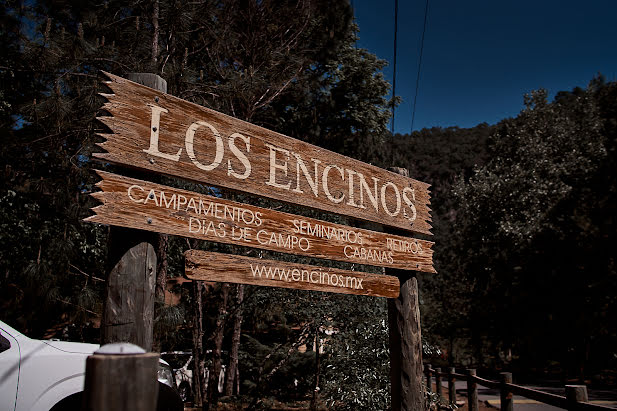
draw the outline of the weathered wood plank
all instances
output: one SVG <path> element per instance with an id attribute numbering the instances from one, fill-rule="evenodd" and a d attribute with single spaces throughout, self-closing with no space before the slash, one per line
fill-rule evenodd
<path id="1" fill-rule="evenodd" d="M 432 242 L 341 225 L 231 201 L 117 175 L 97 170 L 102 179 L 97 185 L 102 191 L 92 195 L 104 204 L 93 208 L 96 215 L 86 218 L 87 221 L 139 229 L 287 253 L 354 263 L 421 271 L 434 273 Z"/>
<path id="2" fill-rule="evenodd" d="M 108 140 L 98 145 L 108 152 L 94 154 L 98 159 L 270 198 L 426 234 L 430 234 L 431 225 L 429 185 L 306 143 L 197 105 L 113 75 L 105 73 L 111 80 L 108 84 L 115 94 L 106 96 L 110 101 L 102 107 L 113 116 L 98 118 L 112 130 L 113 134 L 100 134 Z"/>
<path id="3" fill-rule="evenodd" d="M 322 267 L 249 257 L 196 250 L 190 250 L 185 253 L 186 263 L 186 274 L 188 278 L 195 280 L 226 282 L 307 290 L 393 298 L 398 296 L 400 287 L 399 280 L 395 277 L 337 269 L 328 267 Z"/>

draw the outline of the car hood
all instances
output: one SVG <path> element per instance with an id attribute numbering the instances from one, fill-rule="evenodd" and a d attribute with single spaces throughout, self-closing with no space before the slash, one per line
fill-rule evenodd
<path id="1" fill-rule="evenodd" d="M 57 349 L 69 353 L 88 354 L 93 354 L 100 346 L 97 344 L 93 344 L 73 342 L 55 341 L 47 340 L 43 342 L 47 345 Z"/>

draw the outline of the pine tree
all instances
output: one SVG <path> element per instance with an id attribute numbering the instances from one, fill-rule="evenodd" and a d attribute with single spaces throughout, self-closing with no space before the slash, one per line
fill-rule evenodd
<path id="1" fill-rule="evenodd" d="M 101 280 L 106 276 L 106 228 L 81 223 L 94 203 L 87 194 L 95 190 L 90 156 L 102 125 L 95 119 L 104 100 L 97 93 L 106 91 L 100 70 L 122 75 L 132 72 L 156 72 L 167 80 L 169 94 L 369 162 L 383 162 L 383 154 L 378 150 L 385 138 L 388 116 L 386 95 L 390 87 L 379 72 L 385 63 L 364 50 L 355 48 L 356 28 L 351 22 L 352 10 L 346 1 L 277 2 L 240 0 L 183 2 L 170 0 L 142 0 L 130 3 L 114 0 L 101 2 L 41 0 L 21 5 L 4 2 L 0 11 L 2 50 L 8 66 L 0 68 L 0 114 L 4 142 L 1 153 L 5 167 L 0 196 L 2 294 L 6 316 L 24 325 L 37 337 L 63 316 L 81 326 L 100 313 Z M 231 316 L 223 315 L 221 328 L 212 327 L 215 316 L 195 308 L 195 352 L 196 376 L 202 375 L 207 349 L 228 331 Z M 313 310 L 295 304 L 288 321 L 300 324 L 313 317 L 321 325 L 330 323 L 331 313 L 341 322 L 347 314 L 340 310 L 341 301 L 327 297 L 311 303 Z M 169 239 L 167 276 L 181 274 L 185 239 Z M 218 297 L 218 287 L 208 293 L 202 288 L 186 301 L 196 308 Z M 246 293 L 245 299 L 276 298 L 278 290 L 255 290 Z M 286 372 L 287 358 L 275 369 L 261 363 L 265 374 Z M 293 331 L 277 342 L 293 344 L 298 339 Z M 164 182 L 199 190 L 205 188 L 168 180 Z M 162 312 L 160 317 L 181 320 L 179 311 L 170 316 Z M 221 312 L 242 312 L 223 306 Z M 214 247 L 195 243 L 192 247 Z M 250 307 L 251 301 L 240 305 Z"/>

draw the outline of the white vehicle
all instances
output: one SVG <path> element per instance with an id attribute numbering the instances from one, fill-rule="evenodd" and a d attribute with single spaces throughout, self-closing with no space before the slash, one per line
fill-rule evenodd
<path id="1" fill-rule="evenodd" d="M 100 347 L 96 344 L 92 344 L 31 339 L 0 321 L 0 410 L 20 411 L 81 410 L 81 397 L 84 387 L 86 358 Z M 158 373 L 159 385 L 159 396 L 161 399 L 161 384 L 171 386 L 172 378 L 171 370 L 166 362 L 160 360 Z M 164 398 L 169 399 L 169 394 L 166 390 Z M 163 405 L 159 400 L 159 409 Z"/>
<path id="2" fill-rule="evenodd" d="M 174 351 L 170 352 L 161 352 L 161 358 L 167 360 L 171 366 L 179 394 L 184 402 L 190 401 L 193 394 L 192 388 L 193 378 L 193 357 L 191 352 L 185 351 Z M 218 382 L 218 389 L 219 393 L 223 393 L 225 379 L 226 365 L 222 364 Z M 204 377 L 206 386 L 209 379 L 209 371 L 206 366 Z M 209 349 L 207 353 L 211 352 Z"/>

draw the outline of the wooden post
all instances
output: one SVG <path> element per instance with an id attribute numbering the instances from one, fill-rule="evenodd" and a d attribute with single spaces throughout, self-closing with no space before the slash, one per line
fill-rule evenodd
<path id="1" fill-rule="evenodd" d="M 456 380 L 453 374 L 455 373 L 455 368 L 453 367 L 449 367 L 448 370 L 448 388 L 449 402 L 452 404 L 456 404 L 456 389 L 455 384 Z"/>
<path id="2" fill-rule="evenodd" d="M 405 410 L 412 411 L 424 409 L 424 397 L 422 391 L 422 353 L 421 330 L 417 280 L 412 272 L 404 270 L 385 268 L 385 274 L 398 277 L 401 285 L 399 298 L 388 300 L 389 343 L 390 353 L 391 406 L 393 411 L 400 411 Z M 404 176 L 408 176 L 408 170 L 401 168 L 391 168 L 390 170 Z M 394 230 L 389 230 L 388 233 L 395 234 Z"/>
<path id="3" fill-rule="evenodd" d="M 393 275 L 399 272 L 398 278 L 401 283 L 401 289 L 399 297 L 395 299 L 388 299 L 388 309 L 391 376 L 392 410 L 418 410 L 423 409 L 424 398 L 422 392 L 422 351 L 417 279 L 413 277 L 409 278 L 410 272 L 394 269 L 385 269 L 387 275 Z"/>
<path id="4" fill-rule="evenodd" d="M 149 232 L 112 226 L 110 230 L 110 239 L 108 259 L 112 268 L 108 277 L 101 327 L 101 344 L 116 342 L 127 342 L 135 344 L 151 352 L 153 341 L 154 303 L 157 261 L 154 245 L 157 244 L 157 235 Z M 159 76 L 148 73 L 134 73 L 127 75 L 129 79 L 166 93 L 167 89 L 166 81 Z"/>
<path id="5" fill-rule="evenodd" d="M 467 373 L 468 377 L 467 382 L 468 407 L 468 411 L 479 411 L 478 399 L 477 384 L 473 377 L 477 376 L 476 375 L 476 369 L 467 369 Z"/>
<path id="6" fill-rule="evenodd" d="M 438 398 L 441 402 L 442 394 L 442 388 L 441 386 L 442 382 L 442 378 L 441 374 L 442 370 L 441 368 L 435 368 L 435 381 L 436 387 L 435 391 L 438 396 Z"/>
<path id="7" fill-rule="evenodd" d="M 425 364 L 425 368 L 426 384 L 427 392 L 432 392 L 432 371 L 431 364 Z"/>
<path id="8" fill-rule="evenodd" d="M 158 387 L 157 375 L 159 354 L 155 353 L 147 353 L 136 345 L 124 343 L 106 344 L 86 359 L 86 371 L 82 409 L 90 411 L 104 411 L 108 410 L 121 411 L 149 411 L 157 409 Z"/>
<path id="9" fill-rule="evenodd" d="M 156 267 L 156 254 L 152 243 L 154 235 L 131 229 L 112 227 L 110 231 L 109 261 L 113 262 L 113 268 L 108 276 L 101 328 L 102 344 L 117 342 L 129 342 L 139 346 L 149 352 L 152 348 L 154 298 Z"/>
<path id="10" fill-rule="evenodd" d="M 165 93 L 167 93 L 167 82 L 163 78 L 158 75 L 151 73 L 130 73 L 127 75 L 127 79 Z"/>
<path id="11" fill-rule="evenodd" d="M 503 372 L 500 374 L 501 378 L 500 399 L 500 411 L 513 411 L 513 394 L 509 388 L 504 384 L 510 384 L 513 382 L 512 373 L 508 372 Z"/>
<path id="12" fill-rule="evenodd" d="M 565 388 L 566 397 L 568 404 L 568 410 L 570 411 L 579 409 L 578 406 L 579 403 L 588 403 L 588 396 L 587 389 L 585 385 L 566 385 Z"/>

